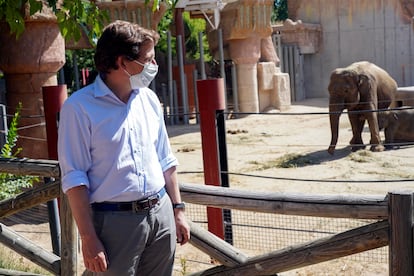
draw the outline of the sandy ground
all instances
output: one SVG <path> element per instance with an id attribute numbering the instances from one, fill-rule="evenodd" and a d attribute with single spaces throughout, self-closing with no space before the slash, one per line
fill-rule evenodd
<path id="1" fill-rule="evenodd" d="M 278 177 L 305 179 L 375 180 L 406 179 L 413 178 L 414 174 L 412 167 L 414 163 L 414 147 L 408 146 L 395 150 L 380 152 L 371 152 L 367 150 L 352 153 L 348 147 L 352 134 L 347 115 L 341 115 L 338 146 L 333 156 L 327 153 L 327 149 L 330 142 L 330 136 L 329 118 L 327 114 L 327 99 L 313 99 L 293 104 L 288 111 L 281 113 L 277 112 L 265 115 L 253 115 L 240 119 L 226 120 L 226 137 L 229 172 Z M 263 179 L 259 180 L 235 175 L 231 175 L 230 182 L 230 187 L 260 191 L 317 193 L 338 194 L 384 194 L 392 190 L 413 189 L 414 183 L 409 182 L 393 183 L 372 183 L 368 184 L 350 183 L 345 185 L 334 183 L 318 183 L 318 188 L 312 183 L 279 181 Z M 180 182 L 197 183 L 204 183 L 203 175 L 187 173 L 203 170 L 201 139 L 198 125 L 168 127 L 172 145 L 181 164 L 178 168 Z M 295 168 L 277 168 L 271 165 L 281 158 L 289 155 L 300 155 L 303 166 L 299 166 Z M 369 133 L 366 125 L 363 135 L 364 142 L 369 143 Z"/>
<path id="2" fill-rule="evenodd" d="M 226 120 L 228 163 L 231 188 L 268 192 L 316 194 L 365 194 L 386 195 L 389 191 L 404 190 L 414 191 L 414 182 L 384 182 L 358 183 L 358 180 L 379 180 L 414 179 L 412 167 L 414 159 L 414 147 L 408 146 L 395 150 L 380 152 L 360 151 L 352 154 L 347 146 L 351 136 L 351 131 L 347 115 L 342 115 L 337 150 L 332 157 L 326 151 L 330 141 L 330 131 L 327 111 L 327 99 L 311 99 L 292 104 L 290 109 L 282 113 L 277 111 L 262 115 L 251 115 L 246 117 Z M 199 124 L 168 126 L 172 147 L 180 162 L 178 169 L 180 182 L 199 184 L 204 183 L 201 138 Z M 285 276 L 300 275 L 388 275 L 388 265 L 384 263 L 361 263 L 346 259 L 340 259 L 279 274 Z M 178 246 L 174 275 L 184 275 L 211 267 L 209 256 L 190 245 Z M 47 248 L 51 248 L 47 222 L 35 225 L 17 224 L 11 227 Z M 279 159 L 291 155 L 300 156 L 299 166 L 287 168 L 280 168 L 275 165 Z M 290 180 L 278 180 L 271 177 L 278 177 L 298 179 L 350 180 L 344 183 L 309 182 Z M 364 142 L 368 144 L 369 138 L 368 128 L 364 132 Z M 246 177 L 239 173 L 270 177 L 266 178 Z"/>

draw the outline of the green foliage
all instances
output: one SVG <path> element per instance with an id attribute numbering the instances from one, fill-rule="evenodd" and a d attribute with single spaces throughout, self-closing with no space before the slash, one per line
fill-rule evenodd
<path id="1" fill-rule="evenodd" d="M 274 3 L 274 9 L 272 15 L 272 19 L 271 17 L 272 22 L 283 21 L 287 19 L 288 17 L 288 11 L 287 0 L 275 0 Z"/>
<path id="2" fill-rule="evenodd" d="M 64 65 L 64 71 L 63 69 L 65 81 L 68 91 L 69 95 L 73 90 L 75 86 L 75 79 L 73 59 L 74 54 L 76 54 L 77 67 L 80 71 L 83 68 L 87 68 L 91 71 L 95 69 L 94 61 L 94 57 L 95 49 L 81 49 L 77 50 L 69 50 L 65 51 L 65 57 L 66 61 Z M 81 74 L 79 71 L 79 76 L 81 77 Z"/>
<path id="3" fill-rule="evenodd" d="M 109 17 L 107 13 L 99 10 L 94 1 L 80 0 L 65 0 L 61 1 L 55 0 L 43 0 L 47 7 L 51 8 L 57 18 L 63 36 L 68 40 L 74 39 L 77 42 L 81 37 L 81 32 L 85 31 L 87 34 L 92 44 L 96 38 L 100 36 L 105 21 L 109 21 Z M 27 4 L 29 8 L 29 15 L 31 16 L 38 12 L 42 11 L 43 6 L 41 0 L 0 0 L 0 20 L 5 20 L 9 25 L 11 33 L 16 34 L 16 39 L 25 31 L 25 24 L 24 11 Z M 165 3 L 169 9 L 173 9 L 178 0 L 153 0 L 152 10 L 155 11 L 159 9 L 160 3 Z M 145 0 L 145 4 L 149 4 L 152 0 Z"/>
<path id="4" fill-rule="evenodd" d="M 206 26 L 206 20 L 198 18 L 194 19 L 190 19 L 190 13 L 186 12 L 183 15 L 183 20 L 184 18 L 185 25 L 188 30 L 186 33 L 185 41 L 185 45 L 187 54 L 187 58 L 194 59 L 200 59 L 199 42 L 199 36 L 198 38 L 200 32 L 205 32 Z M 203 58 L 206 60 L 211 60 L 211 56 L 209 54 L 208 48 L 207 37 L 203 33 L 202 40 L 204 51 L 207 55 Z"/>
<path id="5" fill-rule="evenodd" d="M 67 41 L 73 39 L 76 41 L 80 40 L 82 30 L 87 33 L 92 44 L 94 39 L 100 35 L 105 21 L 108 20 L 108 15 L 104 12 L 100 11 L 95 4 L 85 0 L 67 0 L 63 1 L 62 5 L 57 5 L 57 0 L 49 0 L 44 2 L 50 7 L 55 14 L 62 34 Z M 8 24 L 12 33 L 16 34 L 17 39 L 25 30 L 24 10 L 26 5 L 30 5 L 29 14 L 31 16 L 38 12 L 42 11 L 42 2 L 37 0 L 0 0 L 0 20 L 5 20 Z"/>
<path id="6" fill-rule="evenodd" d="M 204 51 L 204 60 L 209 62 L 212 58 L 209 52 L 207 38 L 205 34 L 206 23 L 204 19 L 191 19 L 189 12 L 184 12 L 183 17 L 185 32 L 185 39 L 186 59 L 200 59 L 199 40 L 198 36 L 201 31 L 203 33 L 202 38 L 203 47 Z M 173 20 L 173 13 L 170 8 L 165 14 L 161 20 L 158 26 L 158 31 L 160 35 L 160 39 L 156 49 L 164 53 L 167 53 L 168 46 L 167 37 L 167 33 L 171 28 L 175 28 L 175 24 Z M 172 55 L 176 57 L 176 38 L 173 36 L 171 36 L 171 41 Z"/>
<path id="7" fill-rule="evenodd" d="M 108 15 L 104 12 L 99 10 L 95 4 L 84 0 L 72 0 L 68 1 L 64 1 L 61 7 L 55 11 L 62 35 L 68 40 L 73 39 L 77 42 L 81 37 L 82 30 L 86 32 L 92 44 L 100 35 L 104 26 L 104 22 L 109 20 Z"/>
<path id="8" fill-rule="evenodd" d="M 22 107 L 23 106 L 20 102 L 17 108 L 10 124 L 6 139 L 6 143 L 5 144 L 1 150 L 1 156 L 6 158 L 10 158 L 16 156 L 21 150 L 21 148 L 18 148 L 14 155 L 12 151 L 15 146 L 16 146 L 17 138 L 18 138 L 17 129 L 18 122 L 20 115 L 20 111 Z"/>
<path id="9" fill-rule="evenodd" d="M 155 11 L 159 9 L 159 6 L 161 2 L 166 3 L 170 10 L 174 8 L 176 3 L 179 1 L 177 0 L 154 0 L 153 3 L 152 10 Z M 151 1 L 152 0 L 145 0 L 145 4 L 148 5 Z"/>
<path id="10" fill-rule="evenodd" d="M 167 33 L 172 25 L 173 23 L 173 14 L 171 9 L 167 10 L 163 17 L 161 19 L 158 25 L 158 31 L 160 35 L 160 39 L 156 47 L 157 49 L 158 50 L 164 53 L 167 53 L 168 46 L 167 43 Z M 171 37 L 172 42 L 171 43 L 175 42 L 175 38 Z M 173 49 L 173 55 L 175 55 L 175 49 Z"/>
<path id="11" fill-rule="evenodd" d="M 21 34 L 24 30 L 24 20 L 23 16 L 21 12 L 21 5 L 22 7 L 21 1 L 0 0 L 0 20 L 6 20 L 9 24 L 12 33 Z"/>
<path id="12" fill-rule="evenodd" d="M 23 189 L 32 187 L 34 181 L 38 181 L 38 177 L 28 176 L 17 176 L 12 174 L 6 173 L 0 173 L 0 200 L 2 200 L 16 195 L 22 192 Z M 13 152 L 14 147 L 15 148 L 18 136 L 17 131 L 18 121 L 20 117 L 20 111 L 22 107 L 20 102 L 11 121 L 8 131 L 5 144 L 1 150 L 1 157 L 6 158 L 12 158 L 17 156 L 21 152 L 22 148 L 18 148 L 17 150 Z"/>

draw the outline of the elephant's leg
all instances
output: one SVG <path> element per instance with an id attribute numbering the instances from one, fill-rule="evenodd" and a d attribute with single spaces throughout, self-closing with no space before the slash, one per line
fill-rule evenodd
<path id="1" fill-rule="evenodd" d="M 366 115 L 371 135 L 370 143 L 371 145 L 370 149 L 371 151 L 375 151 L 377 152 L 382 151 L 385 149 L 381 142 L 380 136 L 378 123 L 377 114 L 376 112 L 371 112 Z"/>
<path id="2" fill-rule="evenodd" d="M 391 131 L 391 127 L 388 127 L 384 129 L 384 137 L 385 135 L 384 147 L 387 149 L 392 149 L 392 142 L 391 135 L 392 137 Z"/>
<path id="3" fill-rule="evenodd" d="M 365 121 L 362 117 L 360 113 L 348 113 L 348 116 L 351 124 L 353 135 L 353 136 L 350 142 L 352 151 L 356 151 L 365 148 L 365 145 L 363 143 L 362 136 L 362 132 Z"/>
<path id="4" fill-rule="evenodd" d="M 385 140 L 385 145 L 384 145 L 386 149 L 392 149 L 396 148 L 394 144 L 394 140 L 396 131 L 397 131 L 398 125 L 394 124 L 389 126 L 384 130 Z"/>

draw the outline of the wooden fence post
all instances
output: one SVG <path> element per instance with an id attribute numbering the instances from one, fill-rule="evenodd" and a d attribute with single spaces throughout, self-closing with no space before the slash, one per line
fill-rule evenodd
<path id="1" fill-rule="evenodd" d="M 389 250 L 389 275 L 395 276 L 400 275 L 414 275 L 413 257 L 413 234 L 412 230 L 413 216 L 413 194 L 410 192 L 389 192 L 389 223 L 390 227 Z"/>
<path id="2" fill-rule="evenodd" d="M 66 197 L 66 195 L 61 192 L 60 210 L 61 222 L 61 229 L 62 233 L 61 240 L 61 272 L 60 276 L 77 276 L 77 268 L 78 234 L 76 225 L 70 209 L 69 203 Z"/>

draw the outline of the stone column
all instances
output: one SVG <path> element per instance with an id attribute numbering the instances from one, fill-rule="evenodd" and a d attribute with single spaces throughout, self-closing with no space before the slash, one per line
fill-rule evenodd
<path id="1" fill-rule="evenodd" d="M 237 77 L 238 103 L 240 112 L 257 113 L 259 112 L 258 84 L 257 75 L 257 63 L 260 57 L 261 39 L 257 37 L 250 37 L 245 39 L 229 40 L 229 50 L 230 56 L 236 65 Z"/>
<path id="2" fill-rule="evenodd" d="M 7 114 L 14 114 L 16 107 L 20 101 L 22 105 L 21 115 L 18 126 L 19 130 L 18 132 L 19 136 L 17 143 L 17 147 L 21 147 L 22 151 L 19 156 L 37 159 L 48 159 L 48 155 L 44 114 L 43 107 L 42 86 L 49 86 L 57 84 L 57 72 L 65 64 L 65 43 L 55 19 L 51 17 L 42 16 L 38 18 L 33 18 L 26 21 L 25 31 L 17 40 L 14 34 L 10 34 L 7 23 L 2 23 L 0 35 L 0 70 L 4 72 L 6 83 L 6 96 Z"/>
<path id="3" fill-rule="evenodd" d="M 240 112 L 257 113 L 267 109 L 272 106 L 280 107 L 282 105 L 286 106 L 290 103 L 284 103 L 284 96 L 281 104 L 279 95 L 266 95 L 266 97 L 261 97 L 260 92 L 271 93 L 290 93 L 289 88 L 286 92 L 285 86 L 280 80 L 273 81 L 274 78 L 288 78 L 287 74 L 282 76 L 278 67 L 279 63 L 279 59 L 274 48 L 271 37 L 272 31 L 271 22 L 270 18 L 274 2 L 273 0 L 239 0 L 234 2 L 228 3 L 220 13 L 220 27 L 223 31 L 224 53 L 226 55 L 225 59 L 231 59 L 236 64 L 237 78 L 238 103 Z M 273 73 L 262 75 L 267 80 L 263 80 L 268 84 L 265 90 L 260 91 L 260 83 L 258 83 L 258 64 L 261 62 L 269 62 Z M 210 49 L 215 57 L 218 50 L 218 44 L 215 40 L 216 35 L 215 31 L 211 31 L 208 36 Z M 278 91 L 279 88 L 284 88 L 285 90 Z"/>

